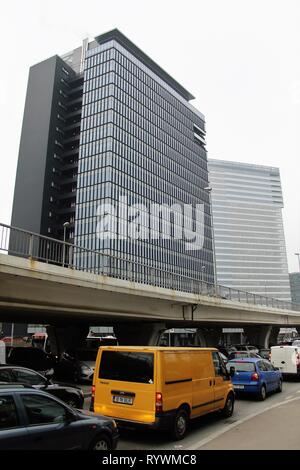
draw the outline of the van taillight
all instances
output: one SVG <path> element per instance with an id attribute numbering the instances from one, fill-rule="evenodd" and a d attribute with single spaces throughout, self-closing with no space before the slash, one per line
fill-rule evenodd
<path id="1" fill-rule="evenodd" d="M 91 394 L 91 399 L 90 406 L 89 410 L 92 412 L 94 412 L 94 406 L 95 390 L 95 385 L 92 385 Z"/>
<path id="2" fill-rule="evenodd" d="M 157 394 L 156 392 L 156 413 L 159 413 L 163 411 L 163 403 L 162 394 L 158 392 Z"/>
<path id="3" fill-rule="evenodd" d="M 296 364 L 298 367 L 300 362 L 299 353 L 296 353 Z"/>
<path id="4" fill-rule="evenodd" d="M 258 381 L 259 380 L 259 376 L 256 372 L 252 374 L 251 377 L 251 381 Z"/>

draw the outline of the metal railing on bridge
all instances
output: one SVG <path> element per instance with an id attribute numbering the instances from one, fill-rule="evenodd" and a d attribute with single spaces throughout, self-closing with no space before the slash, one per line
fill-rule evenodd
<path id="1" fill-rule="evenodd" d="M 181 274 L 164 270 L 160 267 L 138 262 L 82 247 L 4 224 L 0 224 L 0 251 L 12 255 L 26 258 L 91 273 L 129 281 L 183 292 L 216 297 L 260 306 L 264 306 L 279 309 L 300 311 L 300 305 L 265 296 L 210 283 L 191 277 L 185 276 Z"/>

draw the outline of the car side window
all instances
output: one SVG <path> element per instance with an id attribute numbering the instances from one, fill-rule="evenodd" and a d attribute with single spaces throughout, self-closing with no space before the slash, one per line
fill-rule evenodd
<path id="1" fill-rule="evenodd" d="M 11 382 L 11 375 L 9 370 L 4 370 L 6 369 L 2 370 L 0 368 L 0 382 Z"/>
<path id="2" fill-rule="evenodd" d="M 259 369 L 262 371 L 267 371 L 266 365 L 263 361 L 259 361 L 258 364 Z"/>
<path id="3" fill-rule="evenodd" d="M 0 398 L 0 430 L 13 428 L 18 426 L 19 424 L 17 412 L 13 396 L 5 395 L 1 395 Z"/>
<path id="4" fill-rule="evenodd" d="M 66 422 L 68 413 L 66 408 L 65 408 L 60 404 L 50 398 L 42 396 L 35 394 L 23 394 L 22 397 L 23 402 L 26 412 L 29 424 L 30 425 L 38 425 L 47 424 L 62 423 Z"/>
<path id="5" fill-rule="evenodd" d="M 264 362 L 264 364 L 266 368 L 267 371 L 273 371 L 275 370 L 272 364 L 267 362 Z"/>
<path id="6" fill-rule="evenodd" d="M 40 385 L 44 383 L 43 379 L 37 374 L 35 373 L 36 372 L 19 369 L 14 369 L 13 372 L 14 377 L 15 381 L 23 384 L 30 385 Z"/>

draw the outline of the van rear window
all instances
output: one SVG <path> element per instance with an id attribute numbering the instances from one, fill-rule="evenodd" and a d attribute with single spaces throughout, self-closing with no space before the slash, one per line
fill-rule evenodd
<path id="1" fill-rule="evenodd" d="M 99 378 L 111 380 L 114 380 L 130 382 L 146 383 L 153 384 L 154 357 L 153 353 L 126 352 L 114 351 L 103 351 L 102 353 L 99 374 Z"/>

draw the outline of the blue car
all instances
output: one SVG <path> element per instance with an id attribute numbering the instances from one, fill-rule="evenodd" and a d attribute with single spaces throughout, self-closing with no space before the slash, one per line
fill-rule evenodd
<path id="1" fill-rule="evenodd" d="M 265 400 L 267 393 L 274 391 L 278 392 L 282 391 L 282 373 L 277 369 L 268 361 L 261 358 L 245 358 L 228 361 L 226 367 L 230 373 L 235 392 L 239 394 L 246 393 L 252 394 L 256 396 L 261 400 Z"/>

